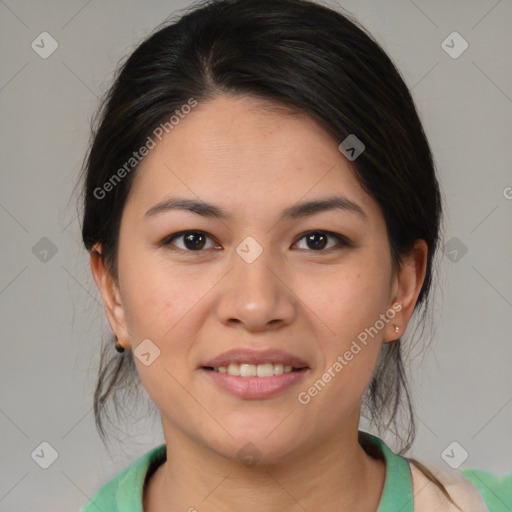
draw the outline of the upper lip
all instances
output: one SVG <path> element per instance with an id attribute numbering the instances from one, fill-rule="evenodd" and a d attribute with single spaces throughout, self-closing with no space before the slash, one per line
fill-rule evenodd
<path id="1" fill-rule="evenodd" d="M 216 368 L 222 366 L 227 366 L 231 363 L 235 363 L 240 364 L 244 363 L 257 365 L 267 363 L 289 365 L 295 368 L 301 368 L 308 367 L 308 363 L 298 357 L 279 349 L 267 349 L 258 351 L 249 349 L 237 348 L 222 353 L 205 363 L 201 366 Z"/>

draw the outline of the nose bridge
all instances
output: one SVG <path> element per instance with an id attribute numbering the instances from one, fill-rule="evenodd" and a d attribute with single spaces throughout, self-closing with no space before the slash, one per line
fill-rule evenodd
<path id="1" fill-rule="evenodd" d="M 218 313 L 221 320 L 226 321 L 236 319 L 253 328 L 262 327 L 272 321 L 278 320 L 289 321 L 293 315 L 295 310 L 293 295 L 283 281 L 282 269 L 283 261 L 279 261 L 269 246 L 269 237 L 260 238 L 261 242 L 257 240 L 255 236 L 248 236 L 237 245 L 233 257 L 233 266 L 222 289 L 219 301 Z"/>
<path id="2" fill-rule="evenodd" d="M 235 286 L 247 287 L 248 292 L 255 295 L 263 294 L 272 294 L 276 292 L 276 286 L 273 282 L 276 278 L 275 273 L 270 269 L 279 266 L 279 262 L 273 257 L 269 239 L 258 235 L 258 239 L 254 236 L 249 235 L 240 242 L 237 247 L 233 256 Z M 271 297 L 266 297 L 267 301 Z"/>

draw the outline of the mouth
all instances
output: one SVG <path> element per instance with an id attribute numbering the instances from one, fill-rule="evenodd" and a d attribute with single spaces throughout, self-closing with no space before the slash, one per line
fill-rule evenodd
<path id="1" fill-rule="evenodd" d="M 272 376 L 308 368 L 308 364 L 304 359 L 279 349 L 274 349 L 270 348 L 261 350 L 256 350 L 245 348 L 237 348 L 222 353 L 211 359 L 202 362 L 201 368 L 226 373 L 237 376 Z"/>
<path id="2" fill-rule="evenodd" d="M 206 361 L 198 368 L 211 384 L 217 389 L 245 400 L 256 399 L 265 399 L 273 397 L 295 386 L 304 381 L 311 369 L 306 361 L 290 353 L 277 349 L 256 350 L 240 348 L 225 352 L 212 359 Z"/>
<path id="3" fill-rule="evenodd" d="M 226 366 L 202 366 L 201 368 L 208 371 L 227 374 L 236 377 L 273 377 L 277 375 L 282 375 L 286 373 L 299 372 L 307 370 L 308 366 L 295 367 L 278 363 L 249 364 L 249 363 L 231 363 Z"/>
<path id="4" fill-rule="evenodd" d="M 222 366 L 202 366 L 201 368 L 208 371 L 217 372 L 222 374 L 226 374 L 237 377 L 251 377 L 266 378 L 294 372 L 299 372 L 307 370 L 308 366 L 294 367 L 290 365 L 285 365 L 281 363 L 273 363 L 269 362 L 261 364 L 240 363 L 242 364 L 232 363 Z"/>
<path id="5" fill-rule="evenodd" d="M 310 369 L 307 367 L 295 368 L 290 366 L 291 369 L 283 367 L 281 372 L 280 365 L 264 364 L 257 365 L 233 364 L 226 367 L 212 367 L 204 366 L 199 368 L 209 384 L 213 384 L 215 388 L 225 393 L 243 400 L 268 399 L 274 397 L 291 388 L 299 385 L 307 376 Z M 277 372 L 270 375 L 270 369 Z M 259 372 L 260 376 L 258 376 L 258 368 L 263 367 Z"/>

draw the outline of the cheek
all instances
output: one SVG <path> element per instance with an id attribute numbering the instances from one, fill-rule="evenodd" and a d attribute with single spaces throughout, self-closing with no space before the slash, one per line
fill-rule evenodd
<path id="1" fill-rule="evenodd" d="M 151 399 L 160 410 L 164 410 L 171 403 L 175 404 L 179 410 L 190 406 L 179 383 L 186 380 L 189 369 L 185 363 L 194 338 L 193 315 L 189 314 L 205 290 L 179 272 L 170 272 L 168 267 L 159 262 L 147 251 L 133 249 L 128 256 L 119 253 L 119 271 L 126 322 L 134 354 L 134 361 L 142 383 Z M 151 340 L 158 349 L 158 354 L 151 345 L 149 349 L 151 362 L 147 365 L 136 356 L 142 352 L 136 348 L 146 339 Z"/>
<path id="2" fill-rule="evenodd" d="M 341 342 L 349 337 L 357 336 L 360 331 L 374 324 L 381 314 L 385 312 L 389 298 L 389 279 L 384 266 L 379 270 L 375 267 L 366 265 L 363 260 L 360 264 L 341 266 L 334 272 L 319 279 L 308 277 L 303 280 L 304 287 L 300 295 L 306 297 L 304 301 L 324 323 L 326 328 L 325 332 L 327 336 Z"/>
<path id="3" fill-rule="evenodd" d="M 385 310 L 385 296 L 372 280 L 366 279 L 361 273 L 355 273 L 330 284 L 329 293 L 313 307 L 318 313 L 321 322 L 317 322 L 318 328 L 318 351 L 322 353 L 322 364 L 316 371 L 310 388 L 304 389 L 305 395 L 303 399 L 314 400 L 319 412 L 325 410 L 333 424 L 337 424 L 359 405 L 362 395 L 370 382 L 378 360 L 382 344 L 381 332 L 370 330 Z"/>
<path id="4" fill-rule="evenodd" d="M 145 338 L 154 339 L 157 344 L 186 313 L 192 306 L 194 297 L 190 287 L 185 287 L 184 278 L 175 272 L 171 280 L 168 272 L 164 272 L 164 266 L 157 261 L 153 261 L 155 257 L 142 248 L 137 249 L 133 243 L 131 253 L 123 252 L 123 245 L 120 243 L 119 260 L 119 275 L 122 288 L 122 296 L 126 322 L 134 344 Z"/>
<path id="5" fill-rule="evenodd" d="M 129 331 L 134 338 L 133 343 L 137 344 L 138 338 L 147 338 L 154 339 L 159 346 L 166 339 L 174 337 L 173 332 L 179 331 L 187 314 L 193 307 L 195 294 L 187 293 L 187 287 L 182 287 L 179 282 L 171 282 L 163 278 L 153 278 L 150 269 L 138 278 L 133 278 L 127 290 L 125 305 L 126 319 Z"/>
<path id="6" fill-rule="evenodd" d="M 387 262 L 379 261 L 378 258 L 359 255 L 353 261 L 337 268 L 320 279 L 320 274 L 303 280 L 302 296 L 307 297 L 306 302 L 316 326 L 319 349 L 323 354 L 323 368 L 319 368 L 322 380 L 329 381 L 334 400 L 350 401 L 362 394 L 370 380 L 378 359 L 381 346 L 383 324 L 379 317 L 388 309 L 389 293 L 389 276 Z"/>

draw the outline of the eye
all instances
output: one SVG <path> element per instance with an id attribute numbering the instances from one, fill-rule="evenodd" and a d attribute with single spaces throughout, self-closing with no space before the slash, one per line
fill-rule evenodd
<path id="1" fill-rule="evenodd" d="M 307 246 L 312 247 L 314 252 L 330 252 L 331 250 L 342 249 L 340 248 L 351 246 L 350 242 L 343 236 L 335 233 L 324 231 L 316 230 L 318 231 L 311 231 L 302 235 L 298 240 L 299 241 L 305 239 Z M 337 245 L 331 246 L 326 249 L 327 242 L 329 238 L 337 240 Z"/>
<path id="2" fill-rule="evenodd" d="M 204 252 L 203 249 L 217 248 L 215 245 L 208 247 L 206 242 L 208 239 L 213 241 L 213 238 L 204 232 L 196 230 L 190 230 L 173 234 L 165 238 L 160 244 L 166 247 L 173 246 L 172 250 L 182 253 L 200 252 Z M 332 250 L 338 250 L 344 247 L 350 247 L 351 244 L 346 237 L 335 233 L 319 230 L 315 230 L 303 234 L 294 245 L 304 239 L 307 245 L 306 250 L 309 248 L 316 252 L 329 252 Z M 334 246 L 327 247 L 329 238 L 338 241 Z M 173 241 L 182 239 L 183 247 L 179 246 Z"/>
<path id="3" fill-rule="evenodd" d="M 177 239 L 182 239 L 184 243 L 184 248 L 174 249 L 178 252 L 184 253 L 189 252 L 202 252 L 206 245 L 205 240 L 207 239 L 214 240 L 204 232 L 200 231 L 185 231 L 171 235 L 163 240 L 161 243 L 164 246 L 177 246 L 172 242 Z"/>

